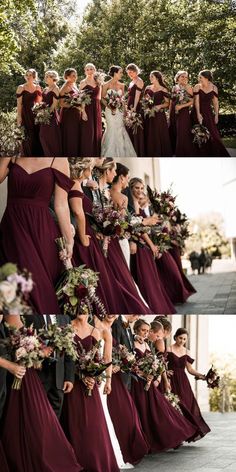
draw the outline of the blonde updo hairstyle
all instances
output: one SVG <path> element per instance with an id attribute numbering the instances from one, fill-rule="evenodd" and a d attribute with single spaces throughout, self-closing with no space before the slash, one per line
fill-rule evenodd
<path id="1" fill-rule="evenodd" d="M 174 80 L 177 85 L 180 76 L 183 75 L 183 74 L 188 76 L 188 72 L 184 70 L 181 70 L 177 72 L 174 79 Z"/>
<path id="2" fill-rule="evenodd" d="M 111 170 L 116 167 L 116 163 L 113 158 L 107 157 L 109 158 L 105 158 L 102 165 L 98 167 L 96 167 L 96 173 L 98 176 L 98 178 L 102 177 L 106 172 L 107 170 Z"/>
<path id="3" fill-rule="evenodd" d="M 25 73 L 24 78 L 26 79 L 27 74 L 29 73 L 31 74 L 33 78 L 35 83 L 37 84 L 38 82 L 38 74 L 36 70 L 32 68 L 30 68 L 26 70 Z"/>
<path id="4" fill-rule="evenodd" d="M 58 75 L 57 71 L 53 70 L 49 70 L 45 72 L 45 80 L 48 76 L 49 77 L 53 79 L 53 82 L 57 83 L 59 80 L 59 73 Z"/>
<path id="5" fill-rule="evenodd" d="M 84 158 L 70 157 L 72 158 L 68 158 L 70 169 L 70 173 L 71 179 L 72 179 L 76 180 L 81 178 L 83 174 L 83 172 L 93 165 L 93 158 Z"/>

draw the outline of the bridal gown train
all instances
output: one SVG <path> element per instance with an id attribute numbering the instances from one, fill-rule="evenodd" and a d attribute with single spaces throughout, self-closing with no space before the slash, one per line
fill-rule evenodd
<path id="1" fill-rule="evenodd" d="M 107 127 L 102 140 L 102 148 L 101 153 L 102 157 L 137 157 L 135 150 L 128 134 L 125 127 L 124 122 L 124 118 L 123 111 L 116 110 L 115 115 L 107 106 L 105 110 L 105 115 Z"/>

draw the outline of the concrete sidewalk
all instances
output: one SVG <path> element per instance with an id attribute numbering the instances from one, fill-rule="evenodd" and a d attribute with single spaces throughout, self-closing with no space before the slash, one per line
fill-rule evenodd
<path id="1" fill-rule="evenodd" d="M 197 293 L 190 297 L 185 305 L 178 305 L 176 308 L 178 313 L 183 314 L 236 314 L 236 263 L 230 260 L 214 260 L 213 263 L 211 272 L 201 275 L 191 275 L 187 277 L 196 289 Z"/>
<path id="2" fill-rule="evenodd" d="M 177 450 L 149 456 L 142 461 L 134 470 L 138 472 L 176 472 L 181 471 L 192 472 L 236 472 L 236 413 L 227 413 L 223 414 L 217 413 L 205 413 L 204 418 L 211 428 L 211 432 L 199 441 L 193 444 L 186 444 Z"/>

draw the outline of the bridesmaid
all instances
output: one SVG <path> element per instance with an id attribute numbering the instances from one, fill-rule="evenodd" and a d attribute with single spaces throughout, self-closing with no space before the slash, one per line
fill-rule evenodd
<path id="1" fill-rule="evenodd" d="M 16 472 L 64 472 L 69 469 L 72 472 L 78 472 L 82 470 L 77 461 L 73 450 L 66 438 L 53 410 L 47 398 L 46 394 L 37 374 L 36 369 L 27 369 L 20 391 L 11 389 L 10 391 L 3 422 L 2 441 L 10 470 Z M 5 317 L 8 324 L 15 326 L 19 328 L 22 326 L 19 315 L 9 315 Z M 17 378 L 22 377 L 23 370 L 18 365 L 16 369 Z"/>
<path id="2" fill-rule="evenodd" d="M 75 451 L 77 458 L 87 472 L 119 472 L 119 470 L 112 446 L 104 414 L 100 396 L 95 380 L 90 377 L 85 377 L 82 381 L 78 377 L 75 382 L 73 391 L 65 398 L 62 415 L 62 422 L 65 432 Z M 79 356 L 82 348 L 89 352 L 101 339 L 101 335 L 99 331 L 88 323 L 88 315 L 78 314 L 72 322 L 78 354 Z M 87 397 L 86 388 L 90 388 L 93 392 L 91 397 Z M 107 380 L 107 389 L 108 387 L 108 379 Z"/>
<path id="3" fill-rule="evenodd" d="M 192 391 L 191 386 L 185 371 L 187 368 L 188 373 L 200 379 L 205 380 L 205 376 L 196 371 L 192 366 L 194 361 L 190 356 L 190 354 L 186 347 L 186 344 L 188 340 L 188 330 L 179 327 L 174 336 L 175 343 L 171 345 L 167 352 L 168 368 L 174 373 L 171 377 L 171 385 L 173 393 L 178 395 L 182 403 L 190 412 L 198 428 L 199 433 L 202 437 L 208 433 L 210 429 L 202 417 L 200 409 Z"/>
<path id="4" fill-rule="evenodd" d="M 79 156 L 79 151 L 80 143 L 79 139 L 80 135 L 81 115 L 79 109 L 75 107 L 71 107 L 65 100 L 65 96 L 76 97 L 80 94 L 76 84 L 77 78 L 77 72 L 74 68 L 69 68 L 65 70 L 64 75 L 65 82 L 60 90 L 61 123 L 62 141 L 62 145 L 63 155 L 66 157 L 75 156 Z M 86 119 L 85 114 L 82 118 Z"/>
<path id="5" fill-rule="evenodd" d="M 175 94 L 179 89 L 189 97 L 188 102 L 180 104 L 177 104 L 175 98 L 172 99 L 170 103 L 170 115 L 175 113 L 176 129 L 176 142 L 175 157 L 192 157 L 197 155 L 197 149 L 193 143 L 193 136 L 191 132 L 192 126 L 191 118 L 190 114 L 190 110 L 193 104 L 193 91 L 192 87 L 188 84 L 188 73 L 185 71 L 178 71 L 175 77 L 175 85 L 172 90 L 172 94 Z"/>
<path id="6" fill-rule="evenodd" d="M 150 452 L 152 453 L 164 451 L 170 449 L 179 447 L 183 441 L 191 441 L 196 432 L 196 428 L 175 409 L 156 387 L 152 376 L 148 376 L 147 381 L 151 384 L 148 391 L 144 390 L 145 383 L 143 379 L 139 378 L 137 382 L 132 382 L 132 396 L 139 414 L 142 426 L 147 439 L 151 447 Z M 136 338 L 135 343 L 135 351 L 137 359 L 145 358 L 150 353 L 150 349 L 148 345 L 145 341 L 148 337 L 150 326 L 145 320 L 140 319 L 135 322 L 134 329 L 135 334 L 143 339 Z"/>
<path id="7" fill-rule="evenodd" d="M 69 193 L 69 199 L 71 208 L 74 215 L 76 227 L 76 232 L 73 259 L 76 265 L 84 264 L 91 269 L 100 273 L 100 277 L 97 292 L 105 307 L 108 312 L 116 313 L 121 311 L 126 313 L 131 312 L 134 308 L 139 310 L 140 313 L 148 311 L 145 305 L 135 299 L 133 294 L 134 290 L 132 283 L 130 291 L 123 280 L 119 281 L 104 255 L 99 242 L 98 236 L 91 226 L 89 216 L 92 212 L 93 203 L 92 199 L 95 194 L 98 200 L 101 192 L 97 190 L 93 191 L 85 187 L 87 193 L 89 197 L 83 192 L 84 188 L 81 183 L 90 177 L 93 161 L 91 158 L 75 158 L 70 160 L 71 176 L 75 181 L 74 187 Z M 125 269 L 131 279 L 128 268 Z M 123 259 L 121 264 L 125 265 Z"/>
<path id="8" fill-rule="evenodd" d="M 109 245 L 107 261 L 117 281 L 121 286 L 123 291 L 127 293 L 127 301 L 129 310 L 124 313 L 133 313 L 146 314 L 151 312 L 149 306 L 145 305 L 141 299 L 136 288 L 135 284 L 121 249 L 118 238 L 112 238 Z M 101 166 L 97 168 L 99 176 L 99 184 L 100 198 L 102 195 L 102 204 L 105 200 L 110 201 L 110 193 L 107 186 L 112 183 L 114 178 L 116 175 L 116 164 L 113 158 L 106 158 Z"/>
<path id="9" fill-rule="evenodd" d="M 154 100 L 154 105 L 157 112 L 156 112 L 154 117 L 146 117 L 144 120 L 144 128 L 146 148 L 145 153 L 146 157 L 172 157 L 172 152 L 170 139 L 167 120 L 165 112 L 169 107 L 169 94 L 161 72 L 157 71 L 151 71 L 150 78 L 151 85 L 145 88 L 145 95 L 147 95 Z"/>
<path id="10" fill-rule="evenodd" d="M 191 294 L 197 293 L 196 292 L 196 290 L 190 282 L 188 278 L 185 274 L 183 270 L 181 258 L 181 251 L 179 246 L 177 242 L 172 241 L 172 246 L 168 251 L 171 255 L 177 265 L 178 268 L 182 278 L 183 283 L 187 291 Z"/>
<path id="11" fill-rule="evenodd" d="M 135 405 L 129 392 L 123 382 L 121 375 L 120 368 L 116 366 L 113 366 L 112 385 L 111 391 L 107 397 L 107 403 L 112 422 L 113 424 L 125 463 L 134 465 L 141 461 L 144 456 L 148 453 L 149 447 L 144 437 L 137 411 Z M 119 315 L 106 315 L 105 319 L 100 321 L 99 317 L 95 317 L 95 326 L 101 331 L 105 331 L 111 339 L 111 346 L 112 344 L 112 325 Z M 118 345 L 113 337 L 113 346 Z"/>
<path id="12" fill-rule="evenodd" d="M 201 156 L 206 157 L 231 157 L 223 144 L 217 127 L 219 119 L 219 109 L 218 90 L 216 86 L 213 82 L 213 77 L 211 71 L 207 70 L 204 70 L 199 73 L 199 83 L 194 87 L 195 105 L 197 121 L 207 127 L 211 136 L 207 143 L 200 149 Z M 211 110 L 213 105 L 214 112 Z"/>
<path id="13" fill-rule="evenodd" d="M 92 64 L 88 63 L 85 67 L 85 72 L 86 78 L 80 82 L 80 90 L 89 94 L 91 98 L 91 103 L 85 107 L 85 115 L 86 119 L 81 120 L 80 129 L 80 157 L 86 157 L 92 156 L 95 157 L 99 157 L 101 153 L 102 125 L 101 95 L 102 83 L 99 82 L 98 74 L 96 74 L 96 67 Z"/>
<path id="14" fill-rule="evenodd" d="M 63 158 L 20 158 L 13 164 L 10 158 L 0 159 L 0 183 L 8 176 L 8 195 L 7 206 L 0 225 L 0 263 L 11 262 L 16 263 L 21 270 L 25 268 L 31 272 L 35 284 L 30 296 L 30 302 L 37 314 L 51 313 L 56 314 L 60 313 L 54 286 L 63 268 L 54 240 L 61 235 L 65 237 L 66 243 L 66 258 L 70 259 L 72 255 L 73 243 L 68 202 L 68 192 L 74 184 L 69 177 L 69 166 L 67 160 Z M 58 226 L 52 216 L 49 209 L 50 200 L 54 194 L 55 211 L 58 222 Z"/>
<path id="15" fill-rule="evenodd" d="M 58 157 L 62 156 L 62 149 L 61 136 L 58 113 L 59 89 L 56 83 L 60 80 L 57 72 L 53 70 L 50 70 L 45 73 L 45 82 L 47 86 L 43 91 L 42 97 L 44 102 L 50 107 L 51 115 L 52 113 L 51 121 L 49 125 L 40 124 L 40 134 L 39 134 L 42 147 L 44 152 L 44 156 L 48 157 L 52 157 L 56 156 Z"/>
<path id="16" fill-rule="evenodd" d="M 142 95 L 144 88 L 144 84 L 143 80 L 138 75 L 142 72 L 137 65 L 131 62 L 126 68 L 127 74 L 131 80 L 128 90 L 128 98 L 127 105 L 129 109 L 140 114 L 142 113 L 141 101 Z M 134 133 L 131 128 L 127 129 L 127 130 L 135 150 L 138 157 L 142 157 L 145 155 L 144 150 L 144 134 L 142 128 L 138 128 L 137 133 Z"/>
<path id="17" fill-rule="evenodd" d="M 22 147 L 22 156 L 43 156 L 43 150 L 40 143 L 39 136 L 39 125 L 35 125 L 34 119 L 34 115 L 32 109 L 35 104 L 41 102 L 42 98 L 42 92 L 41 88 L 38 84 L 38 75 L 35 69 L 27 69 L 25 76 L 25 82 L 23 85 L 19 85 L 16 92 L 17 100 L 17 125 L 25 127 L 26 138 L 23 142 Z"/>
<path id="18" fill-rule="evenodd" d="M 155 262 L 155 259 L 158 254 L 158 248 L 152 242 L 147 233 L 141 237 L 146 244 L 141 244 L 133 242 L 130 243 L 131 251 L 131 272 L 139 288 L 142 295 L 149 305 L 152 310 L 152 313 L 169 314 L 175 313 L 176 311 L 159 276 Z M 130 182 L 130 188 L 135 208 L 135 213 L 141 216 L 152 225 L 157 223 L 157 217 L 146 218 L 146 214 L 141 209 L 139 203 L 139 197 L 144 193 L 144 184 L 142 180 L 138 178 L 132 178 Z"/>

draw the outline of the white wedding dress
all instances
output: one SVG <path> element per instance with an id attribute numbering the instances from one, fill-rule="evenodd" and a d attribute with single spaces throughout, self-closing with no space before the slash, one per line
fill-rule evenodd
<path id="1" fill-rule="evenodd" d="M 107 127 L 103 137 L 102 142 L 101 157 L 137 157 L 137 155 L 127 132 L 125 126 L 124 121 L 124 117 L 123 112 L 117 109 L 114 115 L 111 111 L 107 106 L 105 110 L 105 115 Z M 120 95 L 122 95 L 122 91 L 119 90 Z"/>
<path id="2" fill-rule="evenodd" d="M 100 388 L 99 386 L 99 391 L 102 403 L 104 413 L 112 445 L 118 466 L 121 469 L 132 469 L 135 467 L 134 466 L 128 463 L 125 464 L 118 440 L 115 432 L 108 408 L 107 401 L 107 395 L 104 395 L 104 391 L 105 381 L 102 381 Z M 102 353 L 104 349 L 104 340 L 102 340 L 101 347 Z"/>

